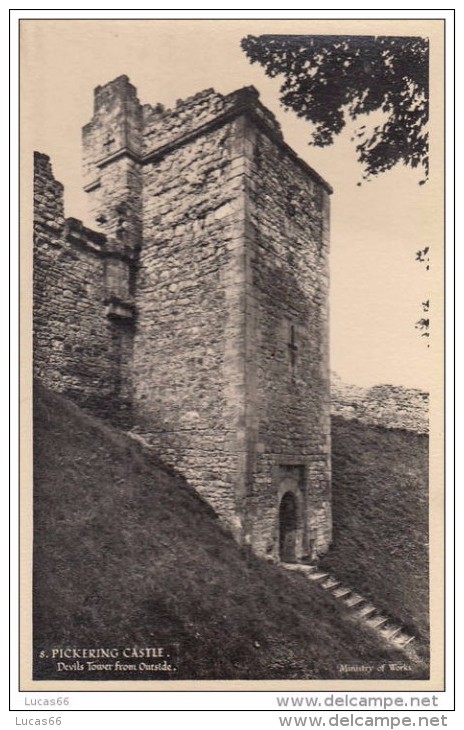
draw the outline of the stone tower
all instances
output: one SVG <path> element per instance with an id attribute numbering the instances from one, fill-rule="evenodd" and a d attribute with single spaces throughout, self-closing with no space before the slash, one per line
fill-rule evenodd
<path id="1" fill-rule="evenodd" d="M 275 117 L 260 103 L 256 89 L 247 87 L 225 96 L 209 89 L 179 103 L 171 110 L 141 104 L 127 77 L 122 76 L 95 91 L 94 116 L 83 129 L 85 182 L 96 224 L 105 238 L 105 310 L 115 326 L 131 332 L 129 347 L 125 336 L 123 372 L 125 403 L 130 402 L 132 428 L 155 447 L 161 458 L 181 471 L 232 529 L 239 541 L 250 544 L 257 553 L 291 561 L 324 553 L 331 541 L 329 372 L 328 351 L 328 267 L 330 186 L 286 145 Z"/>

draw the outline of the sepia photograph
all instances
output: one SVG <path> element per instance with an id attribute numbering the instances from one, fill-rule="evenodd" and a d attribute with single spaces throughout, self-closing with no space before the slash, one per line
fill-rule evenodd
<path id="1" fill-rule="evenodd" d="M 27 689 L 193 689 L 310 688 L 443 689 L 444 379 L 444 20 L 102 20 L 70 19 L 22 19 L 20 24 L 22 280 L 23 344 L 23 396 L 30 440 L 23 448 L 22 513 L 23 564 L 21 686 Z"/>

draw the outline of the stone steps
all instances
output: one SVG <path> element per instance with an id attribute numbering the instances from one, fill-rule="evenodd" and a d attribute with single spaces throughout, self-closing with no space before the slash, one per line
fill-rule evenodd
<path id="1" fill-rule="evenodd" d="M 351 594 L 351 589 L 341 586 L 343 587 L 339 587 L 335 589 L 337 590 L 332 591 L 334 595 L 338 598 L 342 598 L 346 596 Z"/>
<path id="2" fill-rule="evenodd" d="M 324 590 L 330 593 L 341 603 L 343 607 L 354 620 L 374 631 L 385 641 L 397 649 L 410 651 L 415 637 L 407 632 L 402 626 L 392 619 L 379 611 L 370 601 L 340 581 L 327 571 L 320 570 L 316 566 L 296 563 L 280 563 L 286 570 L 303 573 L 312 583 L 320 586 Z"/>
<path id="3" fill-rule="evenodd" d="M 364 603 L 364 598 L 358 594 L 355 593 L 350 590 L 349 589 L 349 594 L 347 598 L 345 598 L 344 603 L 350 608 L 352 608 L 360 604 L 360 603 Z M 364 605 L 364 610 L 367 611 L 368 607 Z"/>

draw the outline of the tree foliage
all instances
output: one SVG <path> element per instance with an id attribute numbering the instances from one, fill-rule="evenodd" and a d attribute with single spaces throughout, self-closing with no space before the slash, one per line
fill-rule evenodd
<path id="1" fill-rule="evenodd" d="M 288 109 L 295 111 L 298 116 L 313 123 L 314 127 L 310 144 L 323 147 L 330 144 L 345 126 L 347 116 L 355 120 L 360 116 L 376 111 L 383 112 L 381 121 L 370 129 L 365 125 L 359 127 L 354 134 L 358 158 L 364 168 L 364 179 L 390 169 L 400 161 L 413 168 L 421 166 L 424 173 L 423 184 L 428 176 L 428 135 L 426 128 L 428 117 L 428 39 L 420 37 L 265 35 L 244 37 L 241 44 L 251 63 L 259 62 L 269 77 L 284 76 L 280 91 L 280 102 Z"/>
<path id="2" fill-rule="evenodd" d="M 420 330 L 420 337 L 430 338 L 430 298 L 421 303 L 422 312 L 429 315 L 425 317 L 423 316 L 415 324 L 416 329 Z M 430 247 L 428 246 L 416 252 L 416 261 L 425 265 L 426 272 L 430 270 Z M 428 343 L 426 347 L 430 347 Z"/>

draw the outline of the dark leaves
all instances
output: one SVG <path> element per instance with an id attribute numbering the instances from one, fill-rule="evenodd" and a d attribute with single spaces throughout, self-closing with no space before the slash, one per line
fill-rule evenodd
<path id="1" fill-rule="evenodd" d="M 415 323 L 415 328 L 421 331 L 421 337 L 430 338 L 430 321 L 429 317 L 423 317 Z M 425 246 L 424 248 L 416 252 L 416 260 L 426 265 L 426 271 L 429 271 L 430 267 L 429 258 L 430 246 Z M 426 315 L 430 310 L 430 298 L 421 303 L 422 310 Z"/>
<path id="2" fill-rule="evenodd" d="M 427 246 L 422 249 L 416 252 L 416 261 L 418 261 L 421 263 L 425 263 L 426 267 L 426 271 L 428 271 L 430 267 L 430 263 L 429 254 L 430 248 L 431 247 Z"/>
<path id="3" fill-rule="evenodd" d="M 315 125 L 310 143 L 319 146 L 329 145 L 345 126 L 345 114 L 354 119 L 361 115 L 380 110 L 385 114 L 385 121 L 370 133 L 362 126 L 355 135 L 358 158 L 364 167 L 366 178 L 389 169 L 399 162 L 414 168 L 421 165 L 426 180 L 428 173 L 428 136 L 425 132 L 428 116 L 428 39 L 415 37 L 333 36 L 248 36 L 242 40 L 242 47 L 251 63 L 259 62 L 269 77 L 282 76 L 283 80 L 280 88 L 282 104 Z"/>

